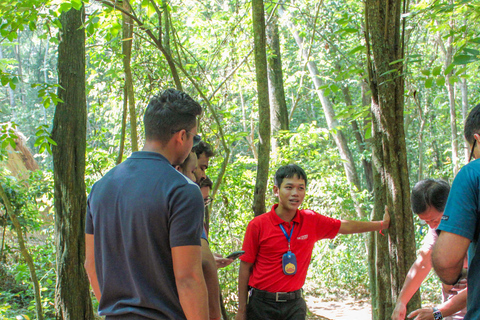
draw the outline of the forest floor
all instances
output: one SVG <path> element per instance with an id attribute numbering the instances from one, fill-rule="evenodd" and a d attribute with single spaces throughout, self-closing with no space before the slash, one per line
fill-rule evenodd
<path id="1" fill-rule="evenodd" d="M 313 320 L 349 320 L 353 319 L 358 320 L 371 320 L 371 307 L 369 299 L 357 300 L 350 298 L 346 298 L 331 300 L 330 301 L 320 298 L 312 296 L 305 296 L 306 303 L 311 314 L 306 319 Z"/>

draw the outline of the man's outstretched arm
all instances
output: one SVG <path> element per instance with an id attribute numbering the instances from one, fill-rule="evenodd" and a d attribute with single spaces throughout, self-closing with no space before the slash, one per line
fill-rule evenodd
<path id="1" fill-rule="evenodd" d="M 467 238 L 450 232 L 442 231 L 439 236 L 433 249 L 432 258 L 433 268 L 441 280 L 446 284 L 453 285 L 458 281 L 463 269 L 464 259 L 471 241 Z"/>
<path id="2" fill-rule="evenodd" d="M 390 217 L 388 211 L 386 210 L 382 221 L 359 221 L 345 220 L 341 220 L 341 225 L 339 231 L 340 234 L 348 234 L 361 233 L 373 231 L 380 231 L 384 229 L 388 229 L 390 222 Z"/>
<path id="3" fill-rule="evenodd" d="M 190 320 L 209 320 L 208 305 L 208 296 L 202 269 L 202 263 L 201 246 L 192 246 L 180 246 L 171 248 L 172 254 L 173 266 L 177 288 L 181 305 L 187 319 Z"/>
<path id="4" fill-rule="evenodd" d="M 416 260 L 410 269 L 407 275 L 403 286 L 396 303 L 395 308 L 390 319 L 395 320 L 405 320 L 407 310 L 406 307 L 411 298 L 420 287 L 422 283 L 430 271 L 432 267 L 431 260 L 431 250 L 421 250 Z"/>

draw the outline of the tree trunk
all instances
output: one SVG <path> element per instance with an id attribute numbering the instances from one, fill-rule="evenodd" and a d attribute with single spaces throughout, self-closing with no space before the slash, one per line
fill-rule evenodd
<path id="1" fill-rule="evenodd" d="M 135 104 L 133 81 L 132 73 L 131 68 L 131 55 L 133 39 L 133 21 L 127 14 L 123 14 L 122 28 L 123 34 L 122 49 L 124 70 L 125 72 L 125 87 L 127 90 L 127 94 L 129 107 L 130 123 L 130 134 L 131 138 L 132 152 L 138 151 L 138 143 L 137 126 Z M 126 0 L 123 1 L 124 10 L 131 13 L 131 8 L 129 2 Z"/>
<path id="2" fill-rule="evenodd" d="M 373 176 L 372 165 L 370 161 L 364 156 L 362 156 L 362 164 L 364 169 L 366 185 L 368 191 L 371 192 L 373 191 Z M 355 119 L 351 121 L 351 125 L 357 142 L 357 146 L 360 154 L 363 154 L 365 151 L 365 143 L 357 121 Z M 353 104 L 349 88 L 347 85 L 341 87 L 341 89 L 344 96 L 346 105 L 351 107 Z"/>
<path id="3" fill-rule="evenodd" d="M 265 212 L 265 200 L 268 181 L 268 177 L 270 153 L 270 112 L 267 69 L 265 26 L 264 5 L 263 0 L 252 0 L 252 13 L 254 40 L 254 51 L 257 89 L 259 109 L 259 132 L 258 155 L 257 175 L 254 193 L 253 207 L 254 215 L 257 216 Z"/>
<path id="4" fill-rule="evenodd" d="M 17 234 L 17 239 L 20 249 L 21 253 L 24 258 L 29 269 L 33 285 L 35 298 L 35 304 L 37 319 L 39 320 L 43 320 L 42 301 L 41 303 L 40 287 L 36 273 L 34 264 L 31 256 L 26 248 L 20 223 L 12 207 L 11 203 L 6 194 L 1 184 L 0 185 L 0 199 L 2 199 L 7 213 L 11 220 L 14 226 L 15 230 Z M 4 223 L 4 231 L 6 226 Z M 3 249 L 3 242 L 2 244 L 2 251 Z"/>
<path id="5" fill-rule="evenodd" d="M 272 150 L 275 154 L 278 147 L 278 132 L 281 130 L 289 130 L 288 117 L 288 112 L 285 97 L 280 47 L 278 23 L 276 14 L 274 13 L 270 22 L 266 25 L 267 43 L 270 54 L 267 59 L 268 65 L 268 77 L 270 110 L 271 118 Z"/>
<path id="6" fill-rule="evenodd" d="M 320 99 L 329 130 L 330 130 L 336 144 L 346 172 L 347 180 L 350 185 L 350 193 L 355 205 L 356 212 L 359 217 L 365 217 L 362 207 L 357 198 L 356 192 L 360 191 L 361 189 L 360 181 L 358 177 L 353 157 L 342 131 L 338 129 L 338 125 L 333 107 L 328 99 L 324 94 L 324 90 L 321 88 L 323 84 L 321 79 L 315 62 L 310 59 L 308 52 L 304 47 L 303 42 L 303 38 L 300 36 L 293 23 L 289 21 L 289 27 L 304 59 L 308 61 L 307 66 L 308 68 L 319 99 Z M 277 10 L 282 17 L 286 13 L 280 5 Z"/>
<path id="7" fill-rule="evenodd" d="M 123 156 L 125 143 L 126 131 L 126 122 L 128 107 L 128 96 L 127 89 L 128 88 L 124 87 L 123 94 L 124 99 L 123 100 L 123 109 L 122 116 L 121 133 L 119 151 L 116 162 L 116 165 L 120 164 L 123 160 Z"/>
<path id="8" fill-rule="evenodd" d="M 415 243 L 412 213 L 410 207 L 410 194 L 404 126 L 404 90 L 403 67 L 400 61 L 404 56 L 400 17 L 402 13 L 402 0 L 366 0 L 365 9 L 367 54 L 370 85 L 372 96 L 373 154 L 374 176 L 374 193 L 375 197 L 374 216 L 376 220 L 381 219 L 387 204 L 391 217 L 390 229 L 385 237 L 372 232 L 369 255 L 371 281 L 372 313 L 373 319 L 385 320 L 390 318 L 394 304 L 399 294 L 408 271 L 415 259 Z M 408 311 L 420 307 L 420 300 L 418 292 L 409 302 Z"/>
<path id="9" fill-rule="evenodd" d="M 62 26 L 59 34 L 58 59 L 58 78 L 59 82 L 58 97 L 64 101 L 57 104 L 55 111 L 52 138 L 58 145 L 53 147 L 55 214 L 55 227 L 57 266 L 57 279 L 55 297 L 55 303 L 57 314 L 57 319 L 94 319 L 90 294 L 89 284 L 84 267 L 85 253 L 85 233 L 86 191 L 84 179 L 85 167 L 86 132 L 85 62 L 85 31 L 83 27 L 85 14 L 83 6 L 80 11 L 73 9 L 61 14 L 60 19 Z"/>
<path id="10" fill-rule="evenodd" d="M 460 83 L 461 87 L 462 99 L 462 121 L 464 125 L 468 114 L 468 92 L 467 79 L 463 78 Z M 464 148 L 465 162 L 467 162 L 469 158 L 470 148 L 468 143 L 464 138 Z M 466 70 L 465 73 L 466 75 Z"/>

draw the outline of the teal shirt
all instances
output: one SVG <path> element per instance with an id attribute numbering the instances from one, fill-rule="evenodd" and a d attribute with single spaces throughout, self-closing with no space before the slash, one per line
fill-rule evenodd
<path id="1" fill-rule="evenodd" d="M 443 217 L 438 229 L 462 236 L 472 241 L 468 251 L 469 260 L 468 283 L 468 290 L 467 313 L 464 320 L 475 320 L 480 319 L 480 248 L 478 241 L 480 230 L 480 159 L 472 162 L 463 167 L 457 175 L 454 180 L 447 202 Z"/>

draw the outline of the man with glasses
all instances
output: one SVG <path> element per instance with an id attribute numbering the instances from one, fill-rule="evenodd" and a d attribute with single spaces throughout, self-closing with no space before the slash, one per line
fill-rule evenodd
<path id="1" fill-rule="evenodd" d="M 146 143 L 142 151 L 133 153 L 128 159 L 111 170 L 94 185 L 88 198 L 86 224 L 86 259 L 85 266 L 91 284 L 99 303 L 99 315 L 106 316 L 106 320 L 121 319 L 209 319 L 206 287 L 202 271 L 201 240 L 204 210 L 202 197 L 198 186 L 172 167 L 183 163 L 189 154 L 195 142 L 199 140 L 196 133 L 197 118 L 202 112 L 201 106 L 185 93 L 170 89 L 152 98 L 145 112 L 144 121 Z"/>
<path id="2" fill-rule="evenodd" d="M 463 259 L 468 250 L 468 295 L 466 320 L 480 319 L 480 245 L 478 245 L 480 229 L 480 160 L 470 161 L 479 158 L 480 154 L 478 143 L 480 136 L 480 104 L 471 110 L 466 120 L 464 130 L 464 136 L 471 148 L 469 163 L 460 170 L 454 180 L 441 223 L 438 228 L 441 232 L 433 250 L 432 257 L 433 267 L 442 281 L 447 284 L 454 285 L 465 277 L 463 266 Z"/>
<path id="3" fill-rule="evenodd" d="M 391 317 L 392 320 L 406 320 L 407 304 L 420 287 L 432 268 L 431 257 L 433 247 L 438 237 L 436 230 L 442 218 L 450 189 L 449 185 L 446 181 L 439 179 L 424 179 L 415 184 L 411 194 L 411 205 L 413 213 L 417 215 L 420 220 L 429 226 L 429 230 L 419 251 L 417 259 L 411 267 L 406 277 L 404 284 L 397 300 L 395 308 Z M 463 283 L 455 287 L 444 285 L 442 287 L 442 304 L 432 308 L 425 308 L 416 310 L 409 314 L 407 318 L 424 319 L 434 319 L 435 314 L 447 320 L 462 320 L 466 312 L 466 306 L 467 292 Z"/>

